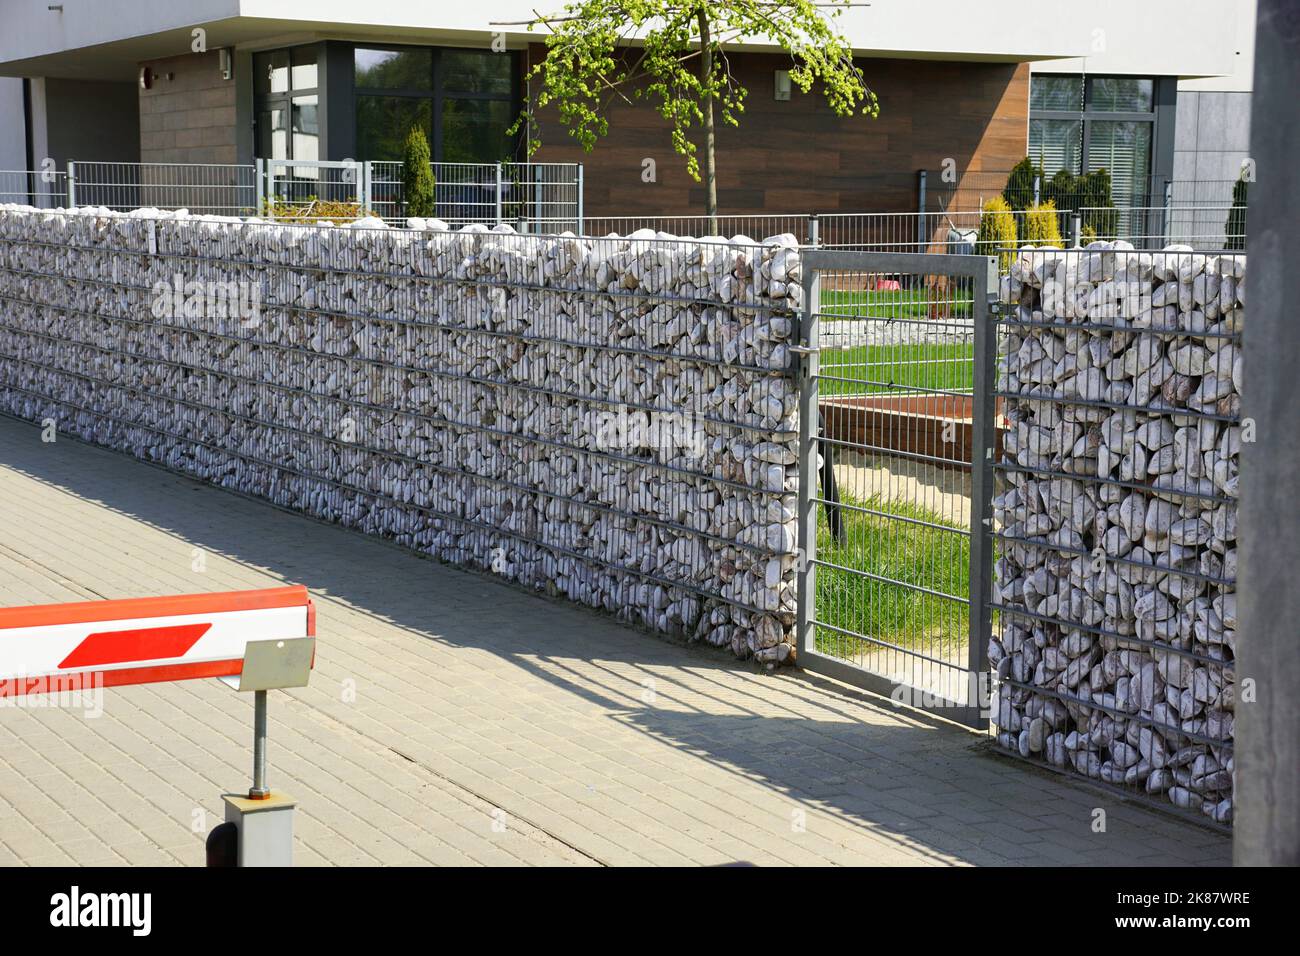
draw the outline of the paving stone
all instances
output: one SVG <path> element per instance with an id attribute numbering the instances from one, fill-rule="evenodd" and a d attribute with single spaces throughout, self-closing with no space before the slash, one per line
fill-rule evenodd
<path id="1" fill-rule="evenodd" d="M 1100 797 L 1069 782 L 1026 772 L 972 749 L 978 737 L 955 726 L 936 726 L 835 684 L 790 670 L 764 676 L 722 653 L 678 645 L 619 625 L 610 618 L 426 560 L 400 548 L 234 496 L 65 438 L 46 446 L 30 426 L 0 416 L 0 499 L 10 505 L 0 536 L 0 605 L 270 586 L 283 582 L 306 583 L 318 604 L 318 662 L 310 687 L 274 695 L 270 710 L 270 781 L 298 799 L 295 854 L 298 865 L 401 864 L 472 865 L 713 864 L 737 858 L 762 865 L 829 864 L 927 865 L 1229 863 L 1230 838 L 1132 805 L 1108 806 L 1111 832 L 1094 846 L 1085 827 Z M 215 680 L 105 690 L 104 714 L 92 720 L 56 710 L 0 709 L 0 864 L 55 862 L 202 865 L 203 842 L 190 828 L 194 808 L 204 809 L 208 828 L 221 820 L 220 794 L 248 786 L 252 706 Z M 208 553 L 206 573 L 189 572 L 189 553 L 196 546 Z M 492 808 L 506 812 L 508 833 L 491 832 Z M 655 704 L 641 702 L 645 678 L 655 679 Z M 804 810 L 806 832 L 792 833 L 792 810 Z M 355 680 L 356 701 L 343 699 L 344 681 Z"/>

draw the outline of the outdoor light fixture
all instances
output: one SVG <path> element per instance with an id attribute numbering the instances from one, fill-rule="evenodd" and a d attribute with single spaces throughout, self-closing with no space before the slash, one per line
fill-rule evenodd
<path id="1" fill-rule="evenodd" d="M 774 80 L 774 99 L 778 101 L 788 101 L 791 97 L 792 84 L 789 70 L 776 70 Z"/>
<path id="2" fill-rule="evenodd" d="M 233 53 L 232 48 L 227 47 L 218 50 L 221 75 L 224 80 L 230 80 L 233 75 Z"/>
<path id="3" fill-rule="evenodd" d="M 148 90 L 152 88 L 153 84 L 153 73 L 150 67 L 145 66 L 140 68 L 139 73 L 139 85 L 142 90 Z"/>

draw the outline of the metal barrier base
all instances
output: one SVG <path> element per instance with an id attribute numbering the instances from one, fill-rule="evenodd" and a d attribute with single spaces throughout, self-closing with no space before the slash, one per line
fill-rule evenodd
<path id="1" fill-rule="evenodd" d="M 242 867 L 292 867 L 293 835 L 293 811 L 297 802 L 282 792 L 273 791 L 268 798 L 255 800 L 241 794 L 223 794 L 226 822 L 235 824 L 238 829 L 237 866 Z"/>

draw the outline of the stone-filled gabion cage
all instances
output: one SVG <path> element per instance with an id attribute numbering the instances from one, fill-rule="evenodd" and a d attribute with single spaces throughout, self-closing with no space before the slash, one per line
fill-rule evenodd
<path id="1" fill-rule="evenodd" d="M 1124 243 L 1099 243 L 1081 251 L 1029 250 L 1019 253 L 1002 285 L 998 385 L 1006 427 L 994 502 L 996 544 L 995 629 L 989 653 L 998 686 L 993 715 L 1000 745 L 1065 770 L 1153 795 L 1226 824 L 1232 820 L 1235 682 L 1238 459 L 1241 443 L 1253 440 L 1249 421 L 1240 420 L 1245 257 L 1197 253 L 1176 246 L 1159 253 L 1135 252 Z"/>
<path id="2" fill-rule="evenodd" d="M 789 658 L 794 595 L 797 405 L 788 345 L 800 301 L 800 261 L 794 238 L 683 241 L 644 231 L 625 238 L 534 237 L 474 225 L 454 232 L 431 220 L 392 230 L 371 219 L 348 227 L 298 226 L 156 212 L 54 211 L 0 206 L 0 409 L 177 471 L 618 614 L 621 618 L 774 662 Z"/>

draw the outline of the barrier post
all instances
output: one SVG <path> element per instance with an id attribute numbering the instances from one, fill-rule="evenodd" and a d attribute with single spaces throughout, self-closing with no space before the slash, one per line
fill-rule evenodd
<path id="1" fill-rule="evenodd" d="M 242 692 L 254 693 L 253 785 L 243 794 L 224 794 L 226 823 L 235 825 L 213 834 L 206 847 L 210 865 L 261 866 L 289 866 L 292 862 L 294 799 L 267 786 L 267 690 L 307 686 L 315 654 L 315 610 L 305 587 L 295 587 L 0 609 L 0 685 L 6 695 L 50 694 L 85 685 L 97 688 L 215 677 Z"/>

